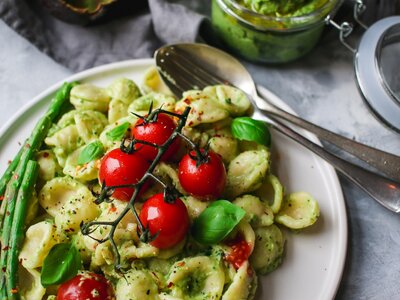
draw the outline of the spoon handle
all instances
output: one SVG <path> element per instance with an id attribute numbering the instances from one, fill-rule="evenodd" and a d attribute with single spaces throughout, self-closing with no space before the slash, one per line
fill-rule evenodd
<path id="1" fill-rule="evenodd" d="M 273 116 L 281 118 L 313 133 L 325 141 L 335 145 L 341 149 L 353 155 L 366 162 L 373 167 L 395 181 L 400 182 L 400 157 L 366 145 L 355 141 L 325 129 L 289 113 L 277 107 L 266 99 L 261 98 L 266 105 L 257 105 L 262 112 L 269 116 Z"/>
<path id="2" fill-rule="evenodd" d="M 361 188 L 386 208 L 396 213 L 400 213 L 400 183 L 391 180 L 346 161 L 330 153 L 323 148 L 304 137 L 282 123 L 274 119 L 273 128 L 301 144 L 328 162 L 338 171 Z"/>

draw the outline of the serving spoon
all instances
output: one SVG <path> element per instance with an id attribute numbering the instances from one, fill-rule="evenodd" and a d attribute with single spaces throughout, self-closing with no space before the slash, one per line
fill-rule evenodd
<path id="1" fill-rule="evenodd" d="M 184 91 L 196 88 L 201 89 L 209 85 L 226 84 L 234 86 L 242 90 L 252 102 L 254 110 L 252 115 L 254 118 L 267 117 L 271 122 L 273 128 L 301 144 L 327 161 L 338 171 L 360 187 L 386 208 L 400 214 L 400 157 L 368 146 L 354 141 L 329 131 L 280 109 L 266 99 L 260 98 L 252 77 L 240 62 L 228 54 L 216 48 L 203 44 L 176 44 L 166 46 L 159 49 L 155 52 L 156 63 L 162 79 L 175 95 L 179 98 Z M 336 156 L 320 146 L 312 142 L 281 122 L 279 118 L 286 120 L 315 134 L 324 140 L 336 145 L 341 149 L 363 160 L 380 172 L 384 173 L 387 177 L 370 171 Z"/>

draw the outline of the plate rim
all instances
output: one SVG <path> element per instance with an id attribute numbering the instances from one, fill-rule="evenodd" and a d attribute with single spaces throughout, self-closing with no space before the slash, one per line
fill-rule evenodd
<path id="1" fill-rule="evenodd" d="M 35 96 L 24 105 L 6 122 L 0 128 L 0 140 L 12 127 L 20 118 L 38 103 L 51 96 L 61 87 L 64 82 L 78 81 L 98 74 L 103 72 L 112 71 L 116 69 L 128 68 L 143 65 L 149 65 L 154 64 L 154 58 L 144 58 L 142 59 L 133 59 L 116 62 L 94 67 L 71 75 L 57 82 Z M 333 278 L 334 284 L 330 284 L 328 290 L 325 294 L 329 299 L 333 299 L 337 293 L 340 285 L 344 270 L 347 255 L 348 237 L 348 224 L 347 213 L 344 194 L 337 174 L 333 167 L 323 160 L 314 154 L 327 171 L 325 174 L 334 185 L 333 189 L 336 193 L 335 197 L 340 199 L 338 206 L 340 219 L 335 222 L 338 225 L 339 235 L 344 237 L 338 240 L 342 242 L 338 249 L 338 263 L 335 272 L 329 272 L 334 274 Z M 279 104 L 283 109 L 295 115 L 297 115 L 289 105 L 284 102 L 281 98 L 267 88 L 260 86 L 260 92 L 274 102 Z M 321 142 L 315 135 L 297 127 L 293 126 L 298 131 L 309 139 L 321 146 Z"/>

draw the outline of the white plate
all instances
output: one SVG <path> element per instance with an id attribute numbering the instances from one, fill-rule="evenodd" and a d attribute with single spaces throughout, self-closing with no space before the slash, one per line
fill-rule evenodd
<path id="1" fill-rule="evenodd" d="M 285 192 L 304 191 L 310 192 L 319 202 L 321 211 L 321 216 L 317 223 L 309 229 L 296 233 L 287 232 L 286 255 L 282 264 L 276 271 L 261 277 L 257 299 L 270 300 L 329 300 L 333 299 L 339 284 L 344 265 L 347 242 L 347 220 L 343 196 L 337 176 L 333 168 L 306 149 L 281 135 L 273 133 L 274 153 L 273 157 L 275 170 L 285 187 Z M 19 146 L 30 134 L 36 122 L 43 114 L 56 90 L 62 85 L 61 81 L 37 96 L 0 130 L 0 175 L 4 172 L 8 160 L 12 159 L 17 152 Z M 152 59 L 126 61 L 94 68 L 75 75 L 64 81 L 72 81 L 90 82 L 102 86 L 109 84 L 114 78 L 125 77 L 133 79 L 136 83 L 141 83 L 143 74 L 153 63 Z M 263 93 L 279 106 L 290 111 L 284 102 L 264 88 Z M 314 136 L 307 134 L 306 136 L 319 143 Z"/>

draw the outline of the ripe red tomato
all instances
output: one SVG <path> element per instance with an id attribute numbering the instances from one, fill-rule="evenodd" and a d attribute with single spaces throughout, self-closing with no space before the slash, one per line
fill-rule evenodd
<path id="1" fill-rule="evenodd" d="M 196 159 L 191 158 L 196 158 L 196 152 L 191 150 L 190 155 L 186 154 L 179 163 L 179 180 L 183 188 L 189 193 L 195 196 L 208 200 L 213 198 L 217 198 L 221 195 L 226 183 L 226 171 L 221 157 L 216 153 L 212 151 L 208 151 L 207 155 L 208 157 L 207 161 L 202 163 L 198 167 Z M 203 154 L 204 150 L 202 150 Z"/>
<path id="2" fill-rule="evenodd" d="M 58 290 L 57 296 L 57 300 L 95 300 L 99 299 L 110 300 L 115 299 L 114 291 L 111 285 L 106 278 L 101 275 L 89 272 L 85 272 L 76 276 L 68 281 L 61 284 Z"/>
<path id="3" fill-rule="evenodd" d="M 138 152 L 133 152 L 132 154 L 128 154 L 118 149 L 114 149 L 109 152 L 102 158 L 99 173 L 99 178 L 101 185 L 104 181 L 107 186 L 113 186 L 131 184 L 136 184 L 143 176 L 151 164 Z M 116 188 L 112 196 L 118 200 L 129 201 L 133 194 L 135 189 L 127 187 L 128 188 Z M 144 184 L 142 191 L 147 187 Z"/>
<path id="4" fill-rule="evenodd" d="M 141 140 L 159 145 L 163 145 L 168 139 L 176 128 L 176 125 L 172 118 L 165 114 L 159 113 L 156 121 L 147 123 L 143 119 L 139 119 L 133 127 L 132 130 L 133 137 L 136 139 Z M 158 152 L 157 148 L 147 145 L 140 144 L 136 144 L 135 147 L 141 154 L 150 160 L 154 160 Z M 176 153 L 180 146 L 180 141 L 176 138 L 173 143 L 169 147 L 167 151 L 163 154 L 162 160 L 167 160 L 173 156 Z"/>
<path id="5" fill-rule="evenodd" d="M 239 235 L 235 239 L 228 242 L 227 245 L 231 247 L 231 250 L 229 254 L 225 257 L 225 260 L 232 264 L 235 268 L 236 270 L 240 268 L 243 263 L 249 258 L 251 249 L 250 245 L 245 241 L 243 237 Z"/>
<path id="6" fill-rule="evenodd" d="M 140 220 L 146 229 L 148 227 L 152 236 L 158 233 L 158 236 L 149 244 L 161 249 L 169 248 L 180 242 L 185 236 L 189 228 L 189 216 L 185 204 L 178 197 L 174 203 L 168 203 L 164 201 L 164 195 L 161 193 L 153 196 L 146 201 L 143 206 L 139 216 Z"/>

